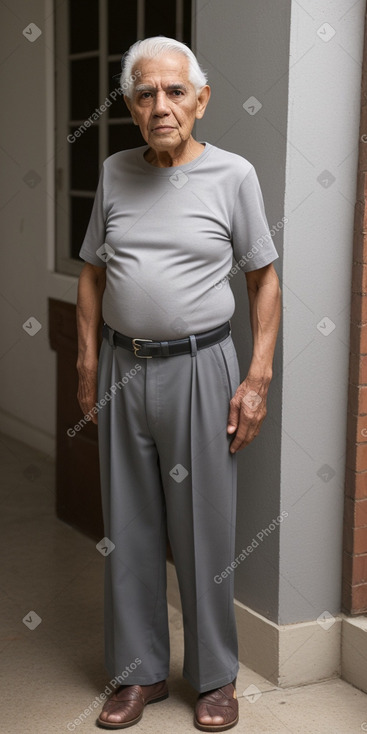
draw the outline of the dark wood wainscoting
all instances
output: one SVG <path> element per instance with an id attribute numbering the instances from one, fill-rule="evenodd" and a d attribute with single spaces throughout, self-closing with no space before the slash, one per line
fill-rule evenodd
<path id="1" fill-rule="evenodd" d="M 100 492 L 98 446 L 97 426 L 90 422 L 85 424 L 78 432 L 73 428 L 83 417 L 77 401 L 77 373 L 76 369 L 77 349 L 76 306 L 54 299 L 49 299 L 49 336 L 51 347 L 57 354 L 57 438 L 56 461 L 56 511 L 59 518 L 91 537 L 99 541 L 103 536 L 103 528 Z"/>

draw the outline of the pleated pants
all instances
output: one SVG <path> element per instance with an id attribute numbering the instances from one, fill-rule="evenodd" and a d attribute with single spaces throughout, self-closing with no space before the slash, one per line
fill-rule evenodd
<path id="1" fill-rule="evenodd" d="M 197 691 L 202 692 L 227 684 L 235 678 L 238 670 L 238 651 L 233 599 L 233 573 L 226 573 L 219 583 L 217 578 L 234 560 L 237 473 L 236 456 L 229 453 L 230 438 L 226 431 L 229 403 L 239 383 L 238 361 L 230 335 L 224 341 L 197 351 L 195 338 L 191 336 L 191 354 L 142 360 L 124 348 L 114 347 L 104 338 L 100 351 L 98 373 L 98 401 L 104 401 L 98 413 L 98 424 L 102 501 L 105 536 L 110 540 L 105 563 L 105 658 L 107 670 L 114 677 L 129 669 L 128 676 L 124 675 L 125 684 L 149 685 L 167 678 L 169 673 L 169 638 L 166 593 L 166 541 L 168 533 L 178 579 L 183 613 L 184 641 L 184 661 L 183 674 Z"/>

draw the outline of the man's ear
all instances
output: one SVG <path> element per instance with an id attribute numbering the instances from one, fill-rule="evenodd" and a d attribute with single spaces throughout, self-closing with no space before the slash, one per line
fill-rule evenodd
<path id="1" fill-rule="evenodd" d="M 124 95 L 123 98 L 126 105 L 130 113 L 134 124 L 137 125 L 138 123 L 136 119 L 133 111 L 132 102 L 130 98 L 128 96 Z"/>
<path id="2" fill-rule="evenodd" d="M 205 85 L 200 91 L 197 97 L 197 102 L 196 119 L 201 119 L 204 114 L 211 95 L 211 89 L 209 85 Z"/>

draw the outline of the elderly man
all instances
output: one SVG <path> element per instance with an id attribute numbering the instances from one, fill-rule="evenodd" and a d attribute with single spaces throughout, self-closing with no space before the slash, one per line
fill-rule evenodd
<path id="1" fill-rule="evenodd" d="M 266 396 L 272 374 L 272 363 L 280 315 L 280 289 L 272 262 L 278 256 L 271 240 L 258 181 L 253 166 L 244 158 L 192 138 L 194 121 L 203 117 L 211 93 L 205 76 L 190 48 L 172 39 L 157 36 L 135 43 L 123 58 L 122 84 L 134 123 L 139 126 L 147 145 L 112 155 L 104 163 L 87 232 L 79 255 L 86 261 L 80 277 L 77 309 L 79 341 L 78 371 L 80 379 L 78 397 L 82 410 L 97 422 L 95 403 L 99 400 L 98 420 L 103 516 L 110 552 L 106 560 L 105 593 L 105 630 L 106 666 L 118 687 L 104 706 L 97 723 L 104 728 L 123 728 L 139 722 L 145 705 L 168 697 L 169 647 L 166 594 L 166 539 L 168 534 L 177 573 L 182 603 L 185 653 L 183 674 L 199 693 L 194 720 L 197 729 L 222 732 L 238 722 L 238 705 L 235 688 L 238 660 L 233 598 L 233 573 L 219 585 L 213 579 L 233 561 L 236 494 L 236 453 L 257 436 L 266 413 Z M 246 275 L 254 349 L 246 378 L 241 383 L 229 322 L 235 308 L 228 278 L 233 256 Z M 103 315 L 103 344 L 97 355 L 98 328 Z"/>

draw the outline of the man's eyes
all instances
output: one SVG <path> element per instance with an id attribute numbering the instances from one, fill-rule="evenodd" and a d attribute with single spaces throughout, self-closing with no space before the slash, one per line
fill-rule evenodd
<path id="1" fill-rule="evenodd" d="M 169 91 L 168 94 L 176 97 L 183 96 L 184 92 L 183 91 L 178 89 L 174 89 Z M 150 92 L 144 92 L 140 94 L 140 99 L 148 99 L 152 97 L 154 93 Z"/>

